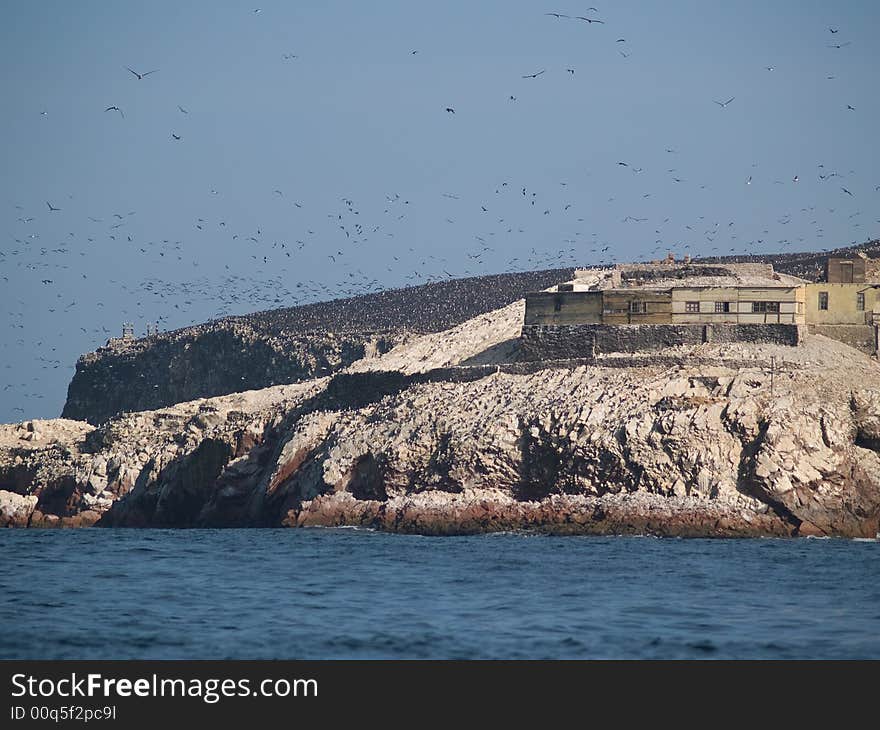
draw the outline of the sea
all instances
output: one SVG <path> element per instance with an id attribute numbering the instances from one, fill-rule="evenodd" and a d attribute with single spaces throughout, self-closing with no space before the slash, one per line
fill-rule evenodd
<path id="1" fill-rule="evenodd" d="M 514 533 L 459 537 L 425 537 L 349 529 L 137 530 L 133 529 L 0 530 L 0 659 L 880 659 L 880 542 L 872 540 L 816 539 L 679 539 L 640 537 L 558 537 Z"/>

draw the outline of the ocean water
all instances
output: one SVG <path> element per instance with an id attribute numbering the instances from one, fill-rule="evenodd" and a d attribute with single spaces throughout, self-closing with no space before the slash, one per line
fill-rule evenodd
<path id="1" fill-rule="evenodd" d="M 435 658 L 880 658 L 880 542 L 833 540 L 689 540 L 618 537 L 553 537 L 518 534 L 433 538 L 344 529 L 278 530 L 0 530 L 0 658 L 58 659 Z"/>

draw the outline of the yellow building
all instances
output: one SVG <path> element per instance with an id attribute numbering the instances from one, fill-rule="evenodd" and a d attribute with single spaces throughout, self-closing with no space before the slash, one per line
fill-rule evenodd
<path id="1" fill-rule="evenodd" d="M 880 344 L 880 260 L 860 256 L 856 259 L 831 258 L 826 264 L 826 275 L 831 281 L 816 283 L 776 271 L 770 264 L 748 263 L 703 264 L 686 261 L 680 264 L 670 258 L 661 263 L 641 264 L 621 264 L 597 277 L 595 270 L 576 270 L 574 281 L 559 285 L 556 291 L 528 294 L 524 325 L 770 325 L 809 326 L 809 332 L 835 339 L 869 354 L 875 354 Z"/>
<path id="2" fill-rule="evenodd" d="M 761 324 L 805 324 L 804 286 L 765 286 L 686 287 L 676 287 L 672 289 L 672 323 Z"/>
<path id="3" fill-rule="evenodd" d="M 806 310 L 806 320 L 808 324 L 849 325 L 871 325 L 880 320 L 880 284 L 864 283 L 835 283 L 821 282 L 807 284 L 805 288 Z"/>

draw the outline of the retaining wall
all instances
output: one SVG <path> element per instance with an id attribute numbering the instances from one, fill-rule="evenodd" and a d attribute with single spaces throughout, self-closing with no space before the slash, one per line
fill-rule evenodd
<path id="1" fill-rule="evenodd" d="M 822 335 L 836 340 L 870 355 L 876 354 L 876 345 L 877 339 L 874 325 L 827 325 L 809 324 L 808 328 L 810 333 Z"/>
<path id="2" fill-rule="evenodd" d="M 796 346 L 804 336 L 803 326 L 788 324 L 713 324 L 647 325 L 559 325 L 555 326 L 533 325 L 523 326 L 520 343 L 520 360 L 534 360 L 596 357 L 602 353 L 615 352 L 631 353 L 660 350 L 681 345 L 697 345 L 706 342 L 730 342 L 771 343 Z"/>

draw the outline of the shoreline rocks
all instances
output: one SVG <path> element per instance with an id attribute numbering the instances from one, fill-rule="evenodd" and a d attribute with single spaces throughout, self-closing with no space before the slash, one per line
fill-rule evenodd
<path id="1" fill-rule="evenodd" d="M 815 533 L 812 529 L 805 533 L 768 510 L 762 513 L 728 508 L 702 501 L 677 498 L 651 497 L 588 497 L 581 495 L 558 495 L 538 501 L 518 502 L 497 494 L 443 495 L 428 493 L 381 502 L 357 500 L 348 493 L 336 493 L 317 497 L 302 504 L 299 510 L 290 510 L 282 525 L 292 527 L 362 527 L 383 531 L 434 536 L 483 534 L 495 532 L 522 531 L 558 535 L 641 535 L 671 537 L 790 537 Z"/>

